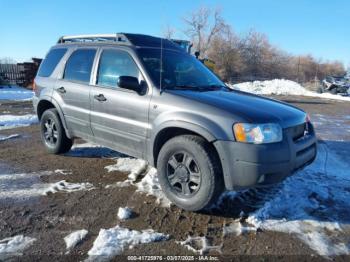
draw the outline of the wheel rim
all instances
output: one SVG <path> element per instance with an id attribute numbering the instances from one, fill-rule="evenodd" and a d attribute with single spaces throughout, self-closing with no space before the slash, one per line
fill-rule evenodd
<path id="1" fill-rule="evenodd" d="M 167 163 L 167 178 L 172 190 L 178 194 L 186 197 L 191 196 L 197 193 L 200 187 L 201 181 L 201 173 L 198 165 L 194 158 L 189 153 L 185 152 L 177 152 L 170 157 Z"/>
<path id="2" fill-rule="evenodd" d="M 50 118 L 49 118 L 44 122 L 43 131 L 44 137 L 46 144 L 48 144 L 50 146 L 55 146 L 58 140 L 58 132 L 56 124 L 54 120 Z"/>

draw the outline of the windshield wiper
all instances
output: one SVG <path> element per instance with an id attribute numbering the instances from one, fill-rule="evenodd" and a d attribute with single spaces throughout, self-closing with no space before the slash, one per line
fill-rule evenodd
<path id="1" fill-rule="evenodd" d="M 189 90 L 196 90 L 200 91 L 201 90 L 200 87 L 196 86 L 186 85 L 175 85 L 177 86 L 173 86 L 170 88 L 168 89 L 174 89 Z"/>
<path id="2" fill-rule="evenodd" d="M 227 90 L 228 88 L 228 87 L 224 85 L 220 85 L 212 84 L 213 85 L 202 86 L 198 87 L 203 91 L 214 91 L 218 90 L 223 89 L 223 88 Z"/>

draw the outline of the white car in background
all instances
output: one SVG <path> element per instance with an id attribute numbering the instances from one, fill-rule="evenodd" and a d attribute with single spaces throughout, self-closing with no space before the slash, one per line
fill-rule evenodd
<path id="1" fill-rule="evenodd" d="M 350 81 L 347 79 L 343 77 L 327 76 L 322 82 L 322 87 L 321 87 L 317 90 L 320 92 L 318 93 L 329 92 L 333 94 L 348 94 L 349 92 L 350 85 Z"/>

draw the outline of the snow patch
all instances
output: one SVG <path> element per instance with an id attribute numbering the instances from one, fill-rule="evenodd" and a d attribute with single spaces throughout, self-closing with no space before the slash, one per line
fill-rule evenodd
<path id="1" fill-rule="evenodd" d="M 251 232 L 256 232 L 257 228 L 256 227 L 248 226 L 244 226 L 240 223 L 242 222 L 235 222 L 223 227 L 223 235 L 225 236 L 229 234 L 232 234 L 236 236 L 242 235 Z"/>
<path id="2" fill-rule="evenodd" d="M 3 141 L 19 137 L 19 134 L 14 134 L 10 135 L 6 136 L 7 135 L 3 136 L 5 135 L 0 135 L 0 141 Z"/>
<path id="3" fill-rule="evenodd" d="M 120 227 L 118 224 L 116 227 L 108 229 L 101 229 L 98 236 L 94 241 L 93 246 L 88 252 L 89 257 L 88 261 L 95 261 L 108 260 L 112 258 L 117 255 L 121 254 L 125 248 L 132 248 L 136 245 L 167 240 L 170 237 L 161 233 L 154 232 L 154 230 L 150 229 L 140 231 L 132 230 L 126 228 Z"/>
<path id="4" fill-rule="evenodd" d="M 66 244 L 66 248 L 68 251 L 68 252 L 81 242 L 86 236 L 88 233 L 88 231 L 84 229 L 76 231 L 75 231 L 71 233 L 65 237 L 64 236 L 64 240 Z"/>
<path id="5" fill-rule="evenodd" d="M 126 220 L 130 218 L 132 216 L 133 212 L 131 208 L 127 207 L 124 208 L 120 207 L 119 206 L 117 217 L 118 215 L 118 218 L 122 220 Z"/>
<path id="6" fill-rule="evenodd" d="M 62 169 L 57 169 L 54 171 L 56 174 L 63 175 L 71 175 L 72 173 L 73 172 L 68 170 Z"/>
<path id="7" fill-rule="evenodd" d="M 89 190 L 94 189 L 94 186 L 90 183 L 71 183 L 67 182 L 64 180 L 58 182 L 50 184 L 49 188 L 45 189 L 43 193 L 43 195 L 47 195 L 49 193 L 56 193 L 61 191 L 66 192 L 73 192 L 85 190 Z"/>
<path id="8" fill-rule="evenodd" d="M 10 258 L 8 257 L 22 255 L 22 252 L 34 243 L 36 240 L 35 238 L 27 237 L 26 237 L 22 235 L 18 235 L 16 236 L 7 238 L 0 240 L 0 260 Z"/>
<path id="9" fill-rule="evenodd" d="M 92 184 L 88 183 L 69 183 L 63 180 L 56 183 L 43 183 L 40 177 L 45 176 L 58 174 L 62 174 L 61 170 L 56 170 L 55 172 L 49 171 L 28 173 L 12 174 L 0 174 L 0 202 L 9 200 L 24 201 L 30 199 L 30 198 L 48 194 L 49 192 L 54 193 L 61 191 L 66 192 L 72 192 L 82 190 L 90 190 L 94 188 Z M 70 174 L 68 170 L 65 174 Z"/>
<path id="10" fill-rule="evenodd" d="M 155 168 L 148 166 L 146 161 L 140 159 L 130 158 L 116 158 L 117 164 L 104 167 L 110 172 L 114 171 L 127 172 L 129 173 L 128 178 L 124 181 L 115 183 L 114 185 L 107 185 L 106 188 L 110 188 L 114 186 L 123 187 L 133 185 L 137 187 L 137 192 L 141 192 L 156 197 L 156 203 L 164 207 L 170 207 L 171 202 L 167 199 L 162 190 L 159 183 L 157 175 L 157 171 Z M 139 177 L 142 177 L 141 181 L 136 182 Z"/>
<path id="11" fill-rule="evenodd" d="M 188 236 L 188 238 L 184 241 L 175 241 L 179 244 L 184 246 L 189 250 L 200 255 L 203 255 L 208 253 L 212 251 L 215 251 L 221 254 L 222 245 L 217 246 L 213 246 L 209 244 L 209 242 L 207 238 L 203 236 L 204 237 L 196 237 Z"/>
<path id="12" fill-rule="evenodd" d="M 110 165 L 105 167 L 108 171 L 109 172 L 117 171 L 122 172 L 127 172 L 129 173 L 128 178 L 133 181 L 135 181 L 140 174 L 146 170 L 147 166 L 147 162 L 144 160 L 132 158 L 117 158 L 117 163 L 113 165 Z"/>
<path id="13" fill-rule="evenodd" d="M 269 230 L 294 234 L 312 249 L 322 256 L 347 255 L 350 254 L 349 245 L 348 247 L 349 239 L 345 237 L 350 228 L 350 190 L 350 166 L 348 162 L 340 160 L 336 154 L 331 150 L 324 143 L 320 143 L 317 157 L 314 163 L 283 182 L 278 192 L 249 215 L 246 221 L 258 229 Z M 332 165 L 327 165 L 327 162 L 332 163 Z M 234 197 L 240 197 L 239 194 Z M 241 195 L 245 195 L 244 191 Z"/>
<path id="14" fill-rule="evenodd" d="M 27 114 L 25 115 L 0 115 L 0 130 L 16 128 L 16 127 L 20 127 L 27 126 L 38 123 L 38 119 L 36 115 L 32 114 Z"/>
<path id="15" fill-rule="evenodd" d="M 288 95 L 305 96 L 309 96 L 330 99 L 341 100 L 346 101 L 350 101 L 350 97 L 346 97 L 338 95 L 327 93 L 323 93 L 321 94 L 310 91 L 306 89 L 302 86 L 294 81 L 282 79 L 273 79 L 275 80 L 259 81 L 247 82 L 235 84 L 229 84 L 227 85 L 233 89 L 256 94 L 261 95 Z"/>
<path id="16" fill-rule="evenodd" d="M 34 95 L 34 92 L 30 90 L 18 86 L 14 86 L 8 87 L 0 86 L 0 100 L 7 100 L 22 101 L 26 101 L 31 100 Z"/>
<path id="17" fill-rule="evenodd" d="M 264 230 L 276 231 L 290 234 L 294 234 L 298 237 L 312 249 L 318 253 L 319 255 L 328 257 L 330 256 L 345 255 L 349 254 L 349 249 L 346 244 L 341 242 L 333 243 L 329 235 L 330 232 L 340 231 L 342 230 L 339 224 L 335 222 L 334 223 L 328 222 L 322 222 L 311 220 L 292 221 L 280 220 L 267 220 L 263 222 L 254 219 L 254 216 L 247 219 L 249 219 L 251 223 L 255 225 Z"/>
<path id="18" fill-rule="evenodd" d="M 149 166 L 148 170 L 140 182 L 136 183 L 135 185 L 137 188 L 137 192 L 141 192 L 156 197 L 156 203 L 164 207 L 170 207 L 171 203 L 171 202 L 164 194 L 159 183 L 157 172 L 156 168 L 150 167 Z"/>

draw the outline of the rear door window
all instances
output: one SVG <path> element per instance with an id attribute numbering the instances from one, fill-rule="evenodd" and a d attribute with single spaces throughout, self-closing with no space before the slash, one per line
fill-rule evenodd
<path id="1" fill-rule="evenodd" d="M 117 83 L 119 76 L 130 76 L 138 78 L 140 82 L 142 77 L 140 72 L 136 64 L 132 58 L 127 52 L 119 50 L 114 50 L 104 50 L 101 55 L 100 60 L 97 77 L 97 85 L 116 88 L 118 87 Z"/>
<path id="2" fill-rule="evenodd" d="M 41 77 L 49 77 L 55 69 L 57 65 L 65 54 L 67 50 L 67 48 L 58 48 L 50 50 L 46 57 L 41 64 L 37 75 Z"/>
<path id="3" fill-rule="evenodd" d="M 70 81 L 88 84 L 90 81 L 91 72 L 96 51 L 95 49 L 81 49 L 74 51 L 72 55 L 69 58 L 66 64 L 66 65 L 63 78 Z"/>

